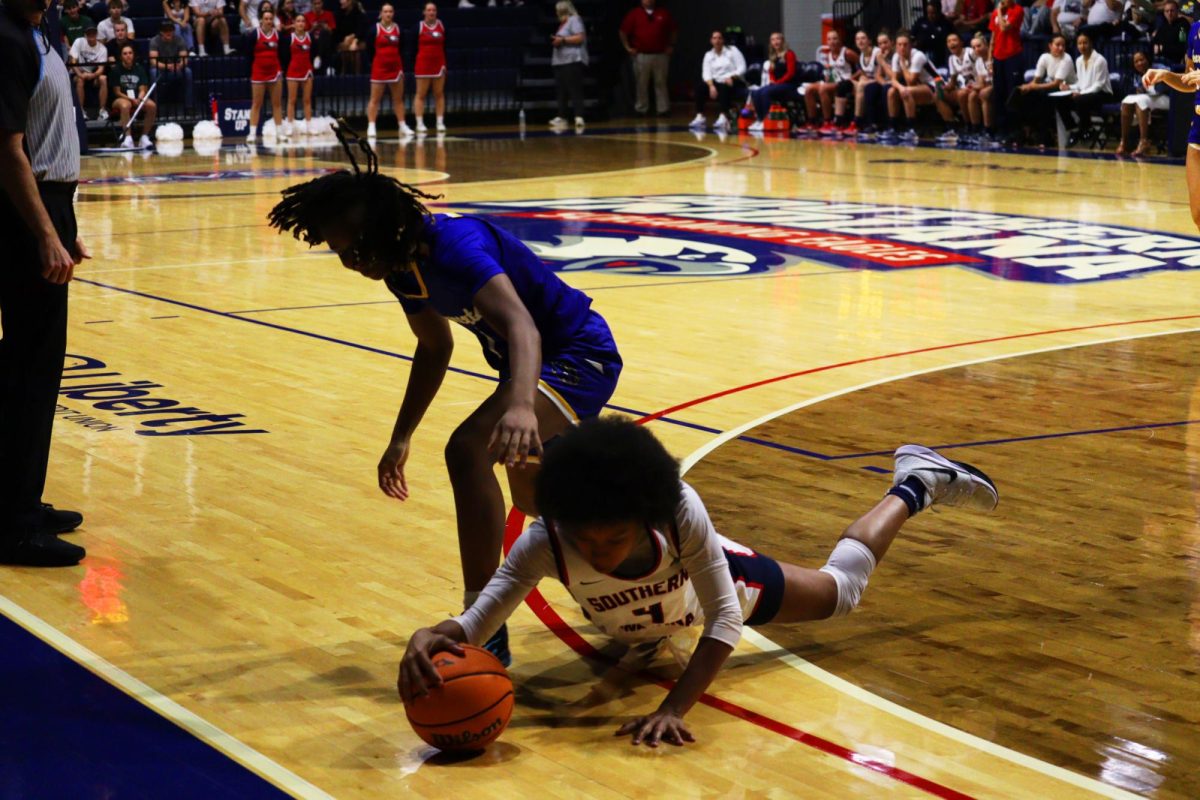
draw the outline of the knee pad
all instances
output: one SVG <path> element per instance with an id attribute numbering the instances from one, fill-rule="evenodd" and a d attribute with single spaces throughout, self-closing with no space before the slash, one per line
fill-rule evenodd
<path id="1" fill-rule="evenodd" d="M 874 554 L 865 544 L 855 539 L 843 538 L 838 541 L 826 564 L 819 570 L 830 574 L 834 579 L 838 588 L 837 604 L 832 616 L 837 617 L 848 615 L 859 603 L 867 585 L 869 577 L 876 565 Z"/>

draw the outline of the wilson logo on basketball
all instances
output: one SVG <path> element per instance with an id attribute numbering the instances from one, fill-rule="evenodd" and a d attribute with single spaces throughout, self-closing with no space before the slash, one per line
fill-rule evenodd
<path id="1" fill-rule="evenodd" d="M 432 733 L 429 741 L 433 746 L 443 749 L 466 749 L 472 745 L 480 743 L 486 740 L 490 742 L 505 723 L 504 719 L 497 717 L 485 727 L 478 731 L 462 731 L 456 734 Z"/>
<path id="2" fill-rule="evenodd" d="M 460 209 L 487 213 L 492 221 L 517 235 L 557 271 L 609 270 L 627 273 L 698 277 L 743 275 L 782 269 L 805 262 L 820 262 L 840 267 L 883 270 L 938 266 L 963 267 L 1002 279 L 1049 283 L 1071 283 L 1122 278 L 1165 270 L 1186 270 L 1200 267 L 1200 238 L 1065 220 L 923 207 L 755 197 L 729 197 L 698 195 L 643 196 L 455 204 Z"/>

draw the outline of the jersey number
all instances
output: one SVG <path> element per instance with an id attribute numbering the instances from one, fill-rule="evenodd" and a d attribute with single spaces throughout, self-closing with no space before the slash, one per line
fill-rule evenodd
<path id="1" fill-rule="evenodd" d="M 662 624 L 665 620 L 662 603 L 656 603 L 648 607 L 631 611 L 634 616 L 649 616 L 654 624 Z"/>

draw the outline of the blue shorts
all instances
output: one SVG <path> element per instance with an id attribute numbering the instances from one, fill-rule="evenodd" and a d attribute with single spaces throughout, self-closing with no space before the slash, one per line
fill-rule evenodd
<path id="1" fill-rule="evenodd" d="M 1196 106 L 1196 113 L 1193 114 L 1188 137 L 1188 144 L 1194 148 L 1200 148 L 1200 106 Z"/>
<path id="2" fill-rule="evenodd" d="M 544 355 L 538 390 L 552 401 L 572 423 L 598 416 L 614 393 L 623 363 L 607 324 L 598 313 L 589 310 L 589 318 L 570 344 L 557 352 Z"/>
<path id="3" fill-rule="evenodd" d="M 724 552 L 743 612 L 743 622 L 749 626 L 765 625 L 773 620 L 781 608 L 784 592 L 784 579 L 781 567 L 774 559 L 743 547 L 721 537 Z"/>

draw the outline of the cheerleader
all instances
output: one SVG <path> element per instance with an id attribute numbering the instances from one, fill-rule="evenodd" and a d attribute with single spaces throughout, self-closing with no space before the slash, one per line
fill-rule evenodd
<path id="1" fill-rule="evenodd" d="M 297 14 L 294 20 L 294 28 L 290 41 L 290 56 L 286 73 L 288 90 L 287 109 L 287 118 L 284 124 L 284 132 L 290 135 L 295 114 L 297 95 L 303 91 L 304 126 L 311 127 L 312 121 L 312 94 L 314 81 L 312 60 L 313 44 L 311 38 L 307 32 L 307 21 L 304 16 Z M 302 133 L 304 128 L 298 128 Z"/>
<path id="2" fill-rule="evenodd" d="M 423 118 L 425 98 L 431 88 L 435 99 L 436 131 L 441 134 L 447 130 L 444 121 L 445 102 L 444 89 L 446 74 L 445 37 L 444 26 L 437 16 L 437 5 L 429 1 L 424 8 L 424 19 L 419 23 L 418 48 L 415 64 L 416 90 L 413 102 L 417 133 L 426 133 L 426 128 Z"/>
<path id="3" fill-rule="evenodd" d="M 379 22 L 375 25 L 370 95 L 367 111 L 368 125 L 368 137 L 376 137 L 376 121 L 385 86 L 390 89 L 393 110 L 398 121 L 399 132 L 403 137 L 413 134 L 405 122 L 403 70 L 401 51 L 401 33 L 394 21 L 394 8 L 391 3 L 384 3 L 381 9 Z"/>
<path id="4" fill-rule="evenodd" d="M 280 38 L 275 26 L 275 16 L 273 11 L 264 5 L 259 11 L 259 27 L 246 38 L 253 56 L 251 72 L 252 100 L 250 115 L 250 127 L 246 143 L 254 143 L 265 92 L 269 86 L 273 117 L 278 138 L 288 139 L 288 132 L 282 127 L 282 71 L 279 46 Z"/>

